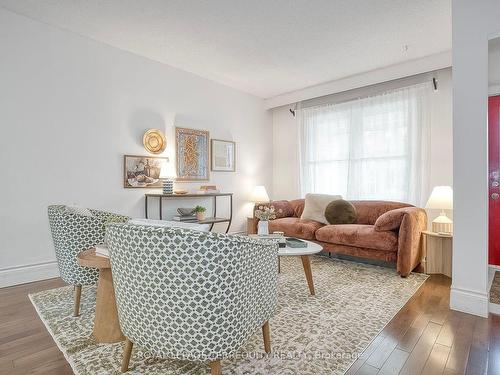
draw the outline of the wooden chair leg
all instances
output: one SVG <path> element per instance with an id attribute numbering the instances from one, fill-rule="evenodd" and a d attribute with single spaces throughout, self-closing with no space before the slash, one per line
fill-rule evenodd
<path id="1" fill-rule="evenodd" d="M 271 353 L 271 349 L 270 332 L 269 323 L 267 320 L 262 327 L 263 336 L 264 342 L 264 348 L 266 353 Z"/>
<path id="2" fill-rule="evenodd" d="M 219 360 L 215 360 L 210 363 L 211 373 L 211 375 L 221 375 L 221 361 Z"/>
<path id="3" fill-rule="evenodd" d="M 80 285 L 76 285 L 74 291 L 74 312 L 73 316 L 75 317 L 79 316 L 80 310 L 80 305 L 82 286 Z"/>
<path id="4" fill-rule="evenodd" d="M 122 364 L 121 368 L 121 372 L 123 373 L 128 371 L 129 364 L 131 356 L 132 349 L 133 347 L 133 343 L 127 338 L 125 341 L 125 345 L 124 347 Z"/>

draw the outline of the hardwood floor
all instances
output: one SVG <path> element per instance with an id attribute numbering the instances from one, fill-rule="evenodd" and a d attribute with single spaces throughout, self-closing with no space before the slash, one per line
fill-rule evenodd
<path id="1" fill-rule="evenodd" d="M 28 298 L 28 294 L 65 285 L 59 278 L 0 289 L 0 374 L 12 375 L 41 374 L 61 375 L 66 374 L 72 374 L 71 368 L 45 328 Z"/>
<path id="2" fill-rule="evenodd" d="M 500 316 L 492 315 L 487 319 L 449 310 L 449 295 L 450 279 L 440 275 L 433 275 L 429 279 L 374 340 L 346 374 L 353 375 L 378 374 L 427 374 L 431 375 L 478 374 L 500 374 Z M 60 278 L 12 287 L 0 289 L 0 374 L 22 375 L 27 374 L 49 374 L 54 375 L 73 374 L 70 367 L 39 319 L 27 296 L 30 293 L 64 285 Z"/>
<path id="3" fill-rule="evenodd" d="M 447 375 L 462 374 L 500 374 L 500 316 L 492 315 L 487 319 L 455 311 L 449 310 L 449 291 L 451 279 L 441 275 L 432 275 L 423 286 L 391 321 L 376 338 L 349 370 L 347 374 L 351 375 L 374 374 L 406 374 L 410 375 L 423 374 L 434 375 L 443 374 Z"/>

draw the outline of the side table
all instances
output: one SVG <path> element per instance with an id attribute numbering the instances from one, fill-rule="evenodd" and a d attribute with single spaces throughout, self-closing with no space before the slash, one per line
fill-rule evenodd
<path id="1" fill-rule="evenodd" d="M 253 217 L 247 217 L 247 234 L 256 234 L 257 232 L 257 219 Z"/>
<path id="2" fill-rule="evenodd" d="M 97 290 L 95 316 L 93 332 L 93 336 L 98 343 L 113 343 L 125 340 L 125 338 L 121 331 L 118 318 L 118 312 L 116 304 L 114 288 L 112 279 L 111 266 L 109 258 L 97 256 L 94 248 L 81 252 L 77 257 L 78 263 L 82 266 L 99 269 L 99 276 Z"/>
<path id="3" fill-rule="evenodd" d="M 443 274 L 449 277 L 452 277 L 452 234 L 442 234 L 429 231 L 422 231 L 423 241 L 423 257 L 422 264 L 424 268 L 424 272 L 428 274 Z"/>

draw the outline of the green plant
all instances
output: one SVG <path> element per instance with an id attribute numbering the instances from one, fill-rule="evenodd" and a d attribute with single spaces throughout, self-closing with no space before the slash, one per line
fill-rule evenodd
<path id="1" fill-rule="evenodd" d="M 198 205 L 198 206 L 195 207 L 193 211 L 196 213 L 200 212 L 201 213 L 206 211 L 206 208 Z"/>

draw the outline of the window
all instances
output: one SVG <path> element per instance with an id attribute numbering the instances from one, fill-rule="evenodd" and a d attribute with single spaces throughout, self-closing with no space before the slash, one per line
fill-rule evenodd
<path id="1" fill-rule="evenodd" d="M 335 194 L 340 194 L 347 199 L 372 199 L 393 200 L 421 204 L 422 198 L 427 191 L 429 124 L 428 96 L 431 91 L 431 84 L 424 83 L 388 92 L 375 96 L 342 103 L 301 109 L 300 141 L 301 167 L 301 189 L 303 195 L 309 192 Z"/>

